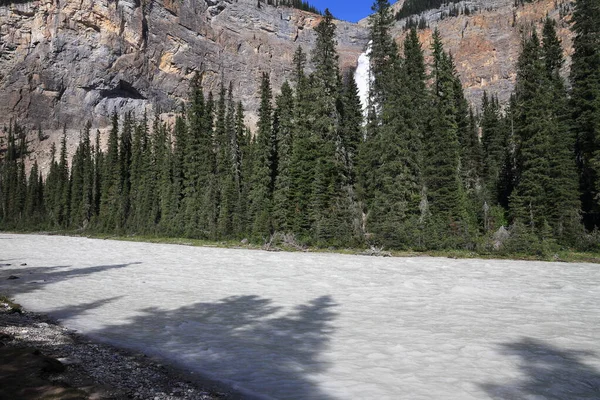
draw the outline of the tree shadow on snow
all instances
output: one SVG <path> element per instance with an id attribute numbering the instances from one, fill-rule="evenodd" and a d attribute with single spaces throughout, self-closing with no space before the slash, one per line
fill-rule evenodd
<path id="1" fill-rule="evenodd" d="M 520 380 L 503 384 L 489 383 L 480 385 L 488 394 L 491 398 L 500 400 L 534 398 L 559 400 L 570 399 L 600 399 L 600 371 L 585 363 L 590 360 L 598 360 L 598 354 L 589 351 L 565 350 L 532 338 L 523 338 L 520 342 L 502 344 L 502 354 L 519 358 L 519 367 L 524 377 Z"/>
<path id="2" fill-rule="evenodd" d="M 93 310 L 98 309 L 118 300 L 125 296 L 116 296 L 114 297 L 108 298 L 91 302 L 65 307 L 51 311 L 52 318 L 59 320 L 69 319 L 89 312 Z"/>
<path id="3" fill-rule="evenodd" d="M 25 267 L 10 267 L 4 266 L 0 268 L 0 293 L 12 296 L 20 294 L 29 293 L 39 289 L 40 287 L 54 283 L 86 276 L 110 270 L 125 268 L 132 265 L 140 264 L 140 262 L 128 263 L 77 268 L 72 266 Z M 18 279 L 11 279 L 11 277 L 18 277 Z"/>
<path id="4" fill-rule="evenodd" d="M 115 324 L 90 334 L 96 338 L 169 360 L 185 370 L 199 372 L 202 378 L 210 382 L 224 384 L 242 393 L 246 390 L 280 399 L 334 399 L 318 387 L 315 377 L 326 370 L 330 363 L 320 355 L 328 346 L 334 328 L 332 323 L 337 315 L 333 310 L 337 305 L 330 296 L 321 296 L 290 310 L 274 305 L 272 301 L 258 296 L 249 295 L 228 297 L 216 302 L 199 303 L 170 310 L 147 308 L 124 324 Z"/>

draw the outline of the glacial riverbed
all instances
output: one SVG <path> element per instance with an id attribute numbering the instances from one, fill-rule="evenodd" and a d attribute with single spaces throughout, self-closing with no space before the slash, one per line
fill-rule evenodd
<path id="1" fill-rule="evenodd" d="M 330 254 L 284 253 L 127 242 L 55 236 L 0 234 L 0 293 L 6 293 L 30 310 L 49 314 L 64 325 L 92 338 L 153 355 L 180 367 L 231 386 L 254 397 L 269 399 L 534 399 L 600 399 L 600 265 L 513 261 L 461 260 L 438 258 L 381 258 Z"/>

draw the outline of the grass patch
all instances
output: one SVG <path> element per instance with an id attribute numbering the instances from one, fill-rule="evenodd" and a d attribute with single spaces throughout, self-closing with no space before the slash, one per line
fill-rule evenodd
<path id="1" fill-rule="evenodd" d="M 537 254 L 509 253 L 501 251 L 492 251 L 480 252 L 472 250 L 429 250 L 425 251 L 411 250 L 395 250 L 383 249 L 394 257 L 440 257 L 456 259 L 489 259 L 557 262 L 580 263 L 600 263 L 600 253 L 588 252 L 583 252 L 565 249 L 545 255 Z M 159 236 L 151 235 L 120 235 L 90 232 L 56 231 L 52 232 L 36 232 L 40 234 L 58 235 L 122 241 L 165 244 L 172 244 L 199 247 L 212 247 L 230 249 L 264 250 L 266 245 L 256 243 L 237 240 L 214 241 L 198 239 Z M 278 245 L 277 250 L 289 252 L 303 252 L 355 255 L 363 255 L 367 247 L 352 248 L 322 247 L 309 246 L 299 249 L 292 246 L 288 246 L 284 244 Z"/>
<path id="2" fill-rule="evenodd" d="M 394 257 L 440 257 L 456 259 L 491 259 L 538 261 L 561 262 L 575 263 L 579 262 L 592 263 L 600 263 L 600 254 L 596 253 L 562 250 L 554 254 L 546 256 L 539 255 L 495 252 L 483 253 L 466 250 L 432 250 L 426 251 L 404 250 L 392 250 L 388 252 Z M 93 234 L 86 237 L 125 241 L 170 244 L 174 244 L 201 247 L 212 247 L 234 249 L 242 249 L 260 250 L 264 247 L 255 243 L 243 243 L 234 240 L 224 241 L 212 241 L 196 239 L 163 237 L 157 236 L 122 236 Z M 306 247 L 303 251 L 315 253 L 324 253 L 354 255 L 361 255 L 367 248 L 334 248 Z M 282 251 L 293 252 L 302 251 L 290 246 L 280 246 Z"/>
<path id="3" fill-rule="evenodd" d="M 0 295 L 0 305 L 4 307 L 8 310 L 8 313 L 17 313 L 21 314 L 23 310 L 22 309 L 21 305 L 15 303 L 10 299 L 6 296 Z"/>

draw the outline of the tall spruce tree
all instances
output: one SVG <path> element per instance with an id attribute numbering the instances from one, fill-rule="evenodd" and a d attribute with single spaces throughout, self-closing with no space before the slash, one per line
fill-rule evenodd
<path id="1" fill-rule="evenodd" d="M 93 186 L 93 163 L 90 138 L 91 123 L 87 122 L 81 134 L 80 142 L 76 151 L 73 157 L 71 171 L 71 204 L 70 227 L 77 229 L 87 228 L 92 218 Z"/>
<path id="2" fill-rule="evenodd" d="M 528 36 L 524 38 L 522 51 L 518 61 L 516 87 L 515 92 L 516 106 L 514 118 L 517 147 L 516 151 L 517 173 L 515 189 L 510 198 L 510 204 L 511 214 L 515 220 L 527 226 L 534 233 L 540 233 L 542 228 L 547 225 L 549 216 L 548 191 L 551 184 L 549 173 L 550 165 L 548 157 L 550 149 L 550 133 L 555 123 L 549 114 L 551 97 L 548 92 L 548 81 L 539 40 L 535 30 Z"/>
<path id="3" fill-rule="evenodd" d="M 261 100 L 259 110 L 259 117 L 257 133 L 252 145 L 252 154 L 254 165 L 249 184 L 250 188 L 248 200 L 252 235 L 256 238 L 268 238 L 272 231 L 272 201 L 274 168 L 273 161 L 274 144 L 273 137 L 273 118 L 272 95 L 269 73 L 263 73 L 261 80 Z"/>
<path id="4" fill-rule="evenodd" d="M 232 237 L 235 233 L 239 232 L 239 223 L 240 217 L 237 213 L 239 212 L 238 206 L 240 190 L 239 171 L 238 159 L 239 145 L 235 123 L 236 113 L 235 105 L 233 99 L 233 86 L 231 82 L 230 83 L 227 95 L 227 99 L 224 109 L 225 116 L 223 122 L 223 127 L 224 133 L 221 141 L 219 153 L 221 156 L 217 162 L 218 166 L 217 168 L 220 182 L 220 195 L 219 220 L 218 233 L 220 237 Z M 217 133 L 216 138 L 220 137 Z"/>
<path id="5" fill-rule="evenodd" d="M 188 146 L 188 128 L 183 110 L 181 115 L 177 116 L 173 132 L 174 144 L 171 166 L 172 183 L 170 191 L 171 197 L 167 199 L 168 205 L 161 201 L 161 209 L 164 215 L 161 221 L 161 229 L 180 235 L 184 234 L 185 228 L 185 223 L 184 213 L 186 205 L 184 186 L 184 170 L 186 155 L 190 146 Z M 163 124 L 156 115 L 153 126 L 153 130 L 155 137 L 160 136 Z M 166 218 L 168 214 L 171 218 Z"/>
<path id="6" fill-rule="evenodd" d="M 364 121 L 362 105 L 357 85 L 352 73 L 347 73 L 343 85 L 339 107 L 340 119 L 339 136 L 341 141 L 341 145 L 338 150 L 343 163 L 342 178 L 341 182 L 342 186 L 341 202 L 342 208 L 347 215 L 343 217 L 351 226 L 351 236 L 347 237 L 353 242 L 347 242 L 353 245 L 362 244 L 364 236 L 362 209 L 357 192 L 357 165 L 359 161 L 359 149 L 364 137 L 364 131 L 363 127 Z"/>
<path id="7" fill-rule="evenodd" d="M 576 140 L 578 165 L 580 173 L 580 186 L 582 193 L 582 205 L 585 224 L 588 229 L 600 226 L 600 207 L 598 203 L 600 190 L 600 3 L 596 0 L 576 0 L 572 19 L 575 36 L 570 78 L 572 87 L 571 94 L 572 127 Z"/>
<path id="8" fill-rule="evenodd" d="M 580 231 L 580 215 L 581 205 L 579 197 L 578 182 L 575 160 L 575 142 L 574 137 L 570 129 L 567 111 L 568 107 L 568 100 L 566 86 L 560 74 L 564 61 L 562 45 L 556 34 L 555 21 L 547 18 L 543 27 L 542 58 L 544 62 L 547 82 L 546 95 L 549 99 L 548 108 L 548 117 L 552 123 L 548 125 L 549 133 L 549 174 L 550 178 L 548 192 L 548 218 L 555 237 L 566 243 L 574 244 Z"/>
<path id="9" fill-rule="evenodd" d="M 130 112 L 129 112 L 124 115 L 122 128 L 120 136 L 119 147 L 120 188 L 119 203 L 119 209 L 117 223 L 117 229 L 121 230 L 125 228 L 129 216 L 131 201 L 130 195 L 131 187 L 131 175 L 132 149 L 132 138 L 134 126 L 134 119 Z"/>
<path id="10" fill-rule="evenodd" d="M 16 122 L 11 121 L 8 128 L 6 153 L 2 163 L 0 188 L 2 201 L 2 219 L 7 227 L 20 227 L 25 223 L 27 218 L 24 214 L 27 194 L 27 177 L 25 171 L 25 157 L 28 152 L 26 138 L 26 131 Z"/>
<path id="11" fill-rule="evenodd" d="M 408 96 L 407 101 L 410 106 L 402 109 L 407 130 L 408 151 L 406 155 L 406 161 L 409 173 L 407 178 L 412 180 L 412 192 L 418 190 L 418 202 L 420 202 L 422 183 L 421 175 L 423 151 L 422 147 L 423 135 L 427 125 L 429 110 L 429 101 L 426 83 L 427 78 L 423 50 L 416 29 L 411 29 L 404 42 L 404 53 L 403 74 L 404 80 L 402 84 Z M 411 203 L 411 213 L 417 212 L 414 199 Z"/>
<path id="12" fill-rule="evenodd" d="M 192 83 L 190 101 L 187 117 L 187 125 L 183 124 L 184 120 L 180 118 L 176 139 L 178 147 L 177 152 L 180 156 L 180 161 L 182 173 L 181 187 L 182 193 L 182 201 L 179 216 L 179 224 L 186 236 L 191 237 L 211 238 L 214 233 L 214 222 L 217 204 L 215 198 L 217 186 L 214 181 L 216 160 L 214 155 L 212 124 L 212 116 L 209 130 L 206 121 L 208 112 L 199 76 L 197 76 Z M 213 182 L 208 182 L 209 178 Z"/>
<path id="13" fill-rule="evenodd" d="M 54 228 L 58 226 L 57 213 L 58 215 L 56 200 L 56 193 L 59 189 L 58 180 L 58 164 L 56 160 L 56 148 L 55 143 L 52 143 L 51 148 L 51 158 L 49 171 L 46 179 L 46 183 L 44 187 L 44 201 L 46 205 L 48 222 L 49 227 Z M 10 160 L 10 152 L 7 152 L 7 160 Z M 5 204 L 4 210 L 8 210 L 8 204 Z M 8 180 L 6 180 L 7 184 L 8 186 Z"/>
<path id="14" fill-rule="evenodd" d="M 98 225 L 97 220 L 100 212 L 100 208 L 102 193 L 102 189 L 103 185 L 102 180 L 104 168 L 103 159 L 104 161 L 104 154 L 101 149 L 100 142 L 100 137 L 101 135 L 99 130 L 96 131 L 93 153 L 93 178 L 92 201 L 92 224 Z"/>
<path id="15" fill-rule="evenodd" d="M 273 203 L 273 223 L 275 231 L 287 232 L 291 232 L 293 223 L 292 218 L 292 211 L 293 207 L 291 189 L 291 175 L 290 166 L 292 159 L 292 155 L 295 123 L 294 114 L 294 97 L 292 88 L 287 81 L 282 85 L 281 94 L 276 97 L 276 108 L 274 116 L 274 130 L 276 138 L 277 154 L 277 172 L 274 184 Z"/>
<path id="16" fill-rule="evenodd" d="M 508 146 L 508 141 L 507 133 L 502 123 L 502 117 L 498 99 L 494 96 L 489 96 L 485 90 L 482 99 L 482 113 L 480 122 L 482 133 L 482 143 L 484 155 L 484 163 L 483 172 L 486 189 L 486 199 L 492 205 L 501 203 L 501 191 L 500 184 L 503 167 L 506 158 L 505 153 Z"/>
<path id="17" fill-rule="evenodd" d="M 244 196 L 246 184 L 244 173 L 246 160 L 245 156 L 247 151 L 249 138 L 250 134 L 244 123 L 244 111 L 241 101 L 236 104 L 235 111 L 235 126 L 234 140 L 232 144 L 233 154 L 232 153 L 233 163 L 233 174 L 236 192 L 236 203 L 232 221 L 234 234 L 239 237 L 247 232 L 247 203 Z"/>
<path id="18" fill-rule="evenodd" d="M 28 220 L 27 225 L 32 228 L 37 229 L 41 228 L 44 221 L 45 213 L 43 194 L 43 183 L 41 174 L 38 165 L 37 160 L 35 160 L 30 172 L 29 178 L 27 182 L 27 192 L 24 213 Z"/>
<path id="19" fill-rule="evenodd" d="M 370 107 L 374 108 L 374 115 L 380 115 L 380 108 L 390 100 L 391 93 L 394 89 L 392 84 L 396 77 L 399 59 L 398 49 L 395 41 L 391 34 L 391 30 L 395 22 L 394 15 L 390 4 L 388 0 L 376 0 L 371 8 L 373 13 L 369 18 L 369 30 L 371 43 L 369 56 L 370 64 L 370 70 L 373 77 L 372 87 L 369 94 L 370 100 Z"/>
<path id="20" fill-rule="evenodd" d="M 411 188 L 418 194 L 419 188 L 411 187 L 415 182 L 411 179 L 409 170 L 410 164 L 409 145 L 408 140 L 412 133 L 407 123 L 406 108 L 410 108 L 408 92 L 403 87 L 407 81 L 407 70 L 399 56 L 397 47 L 391 35 L 391 30 L 394 20 L 391 13 L 391 8 L 388 1 L 376 1 L 372 9 L 377 12 L 370 18 L 370 34 L 372 51 L 370 55 L 373 78 L 370 97 L 373 101 L 371 113 L 377 122 L 371 129 L 363 148 L 361 171 L 363 195 L 367 206 L 367 231 L 373 235 L 375 241 L 386 246 L 401 247 L 406 238 L 405 225 L 409 217 L 409 210 L 412 199 Z"/>
<path id="21" fill-rule="evenodd" d="M 170 133 L 158 115 L 155 115 L 152 127 L 152 147 L 153 161 L 156 171 L 156 189 L 155 198 L 157 213 L 153 222 L 155 231 L 165 234 L 172 234 L 175 229 L 173 222 L 176 218 L 179 205 L 181 192 L 180 185 L 180 180 L 175 171 L 175 157 L 172 150 L 172 142 Z M 185 130 L 185 124 L 178 118 L 179 123 Z M 176 123 L 174 134 L 179 130 Z"/>
<path id="22" fill-rule="evenodd" d="M 150 145 L 147 116 L 145 112 L 143 117 L 135 126 L 133 132 L 131 156 L 130 178 L 131 182 L 130 196 L 131 202 L 128 226 L 135 232 L 146 232 L 156 221 L 157 207 L 154 199 L 156 184 L 156 163 L 153 162 L 153 150 Z"/>
<path id="23" fill-rule="evenodd" d="M 466 223 L 466 199 L 459 171 L 460 159 L 458 113 L 455 90 L 457 80 L 452 58 L 444 51 L 439 31 L 435 30 L 432 47 L 433 55 L 433 95 L 432 110 L 433 114 L 428 131 L 424 138 L 424 164 L 423 175 L 426 191 L 428 211 L 431 215 L 430 223 L 431 233 L 430 238 L 439 240 L 439 243 L 431 242 L 430 246 L 455 246 L 463 244 L 468 227 Z"/>
<path id="24" fill-rule="evenodd" d="M 55 193 L 55 203 L 57 206 L 57 219 L 58 225 L 62 228 L 66 228 L 69 222 L 70 204 L 70 180 L 69 167 L 67 157 L 67 149 L 66 126 L 63 129 L 63 135 L 62 135 L 60 152 L 58 164 L 58 170 L 57 189 Z"/>
<path id="25" fill-rule="evenodd" d="M 309 117 L 312 127 L 311 143 L 314 157 L 314 164 L 310 203 L 311 235 L 313 240 L 318 243 L 339 245 L 347 240 L 352 230 L 350 224 L 348 194 L 343 192 L 343 144 L 339 132 L 341 121 L 338 106 L 340 98 L 341 84 L 335 35 L 336 28 L 331 13 L 326 9 L 322 20 L 315 29 L 317 36 L 315 47 L 312 53 L 312 60 L 315 70 L 311 77 L 311 91 L 313 100 L 309 112 Z"/>
<path id="26" fill-rule="evenodd" d="M 103 158 L 103 172 L 101 180 L 102 184 L 99 219 L 100 228 L 109 232 L 115 231 L 119 225 L 118 217 L 120 213 L 121 180 L 121 176 L 119 150 L 119 117 L 115 111 L 112 116 L 112 126 L 109 134 L 106 154 Z"/>
<path id="27" fill-rule="evenodd" d="M 362 144 L 359 152 L 358 169 L 359 178 L 358 192 L 360 197 L 365 203 L 366 208 L 371 210 L 373 201 L 376 196 L 375 191 L 378 186 L 379 170 L 381 163 L 379 156 L 382 150 L 379 146 L 382 142 L 378 136 L 382 126 L 386 124 L 382 120 L 388 113 L 394 91 L 394 87 L 397 83 L 399 65 L 398 48 L 391 35 L 391 28 L 395 22 L 389 1 L 385 0 L 376 0 L 372 6 L 373 13 L 369 18 L 369 32 L 371 41 L 369 55 L 369 76 L 370 82 L 368 102 L 368 113 L 366 135 L 366 140 Z M 383 106 L 389 106 L 383 111 Z"/>
<path id="28" fill-rule="evenodd" d="M 290 173 L 290 193 L 292 205 L 291 209 L 292 231 L 302 239 L 308 239 L 311 226 L 309 211 L 311 192 L 311 186 L 314 173 L 314 153 L 312 137 L 312 121 L 309 114 L 312 104 L 312 94 L 309 84 L 309 80 L 305 73 L 306 55 L 299 45 L 294 56 L 294 65 L 295 69 L 294 80 L 296 85 L 294 111 L 295 129 L 293 135 L 292 151 L 289 169 Z"/>

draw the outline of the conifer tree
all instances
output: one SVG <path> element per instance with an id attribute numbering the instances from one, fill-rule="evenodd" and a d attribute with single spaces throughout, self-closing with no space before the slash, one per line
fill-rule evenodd
<path id="1" fill-rule="evenodd" d="M 548 88 L 544 64 L 541 54 L 541 47 L 535 29 L 530 36 L 524 39 L 523 48 L 518 62 L 516 87 L 515 92 L 516 104 L 515 117 L 515 130 L 517 143 L 516 154 L 517 168 L 516 187 L 510 198 L 511 216 L 529 228 L 532 233 L 538 233 L 547 222 L 547 218 L 549 214 L 547 193 L 550 186 L 550 178 L 548 173 L 550 166 L 548 156 L 550 148 L 549 136 L 552 123 L 549 113 L 548 95 L 545 90 Z"/>
<path id="2" fill-rule="evenodd" d="M 390 100 L 391 93 L 396 76 L 399 59 L 398 49 L 395 41 L 391 34 L 391 30 L 395 22 L 391 6 L 388 0 L 376 0 L 371 8 L 373 13 L 369 18 L 369 26 L 371 45 L 371 50 L 369 56 L 371 73 L 373 77 L 372 87 L 369 94 L 370 98 L 370 107 L 375 108 L 375 114 L 380 114 L 380 108 Z"/>
<path id="3" fill-rule="evenodd" d="M 484 155 L 484 163 L 483 172 L 486 189 L 486 197 L 491 205 L 501 204 L 501 193 L 502 191 L 500 186 L 501 176 L 506 158 L 506 151 L 508 148 L 508 138 L 507 133 L 503 126 L 501 113 L 498 101 L 495 96 L 489 96 L 485 90 L 482 99 L 482 113 L 481 118 L 482 140 L 482 144 Z"/>
<path id="4" fill-rule="evenodd" d="M 600 188 L 600 59 L 600 5 L 597 0 L 576 0 L 572 19 L 575 36 L 570 77 L 572 87 L 571 94 L 572 127 L 576 140 L 578 165 L 580 173 L 580 186 L 582 193 L 582 205 L 585 224 L 588 229 L 600 226 L 600 207 L 598 203 Z"/>
<path id="5" fill-rule="evenodd" d="M 235 105 L 234 132 L 234 136 L 232 144 L 232 157 L 233 161 L 232 165 L 235 194 L 235 207 L 233 211 L 232 222 L 232 228 L 235 236 L 241 236 L 247 232 L 247 204 L 245 194 L 245 188 L 250 185 L 246 185 L 245 167 L 248 144 L 250 134 L 244 123 L 244 111 L 241 101 Z"/>
<path id="6" fill-rule="evenodd" d="M 49 171 L 46 180 L 46 184 L 44 188 L 44 199 L 47 209 L 49 226 L 53 228 L 58 226 L 58 204 L 56 203 L 57 193 L 59 189 L 58 162 L 56 160 L 56 148 L 55 143 L 52 143 L 51 148 L 51 159 Z M 11 154 L 8 151 L 7 157 Z M 9 207 L 5 206 L 5 210 Z"/>
<path id="7" fill-rule="evenodd" d="M 201 174 L 201 176 L 208 179 L 201 184 L 206 188 L 203 193 L 201 221 L 206 225 L 205 234 L 208 237 L 216 237 L 217 232 L 218 214 L 218 189 L 216 177 L 216 158 L 214 144 L 214 117 L 216 106 L 212 92 L 209 92 L 206 104 L 203 123 L 205 135 L 202 136 L 201 149 L 205 161 L 202 167 L 210 173 L 205 174 Z"/>
<path id="8" fill-rule="evenodd" d="M 291 210 L 293 209 L 291 187 L 291 166 L 294 136 L 295 121 L 294 116 L 294 97 L 292 89 L 287 80 L 282 86 L 281 93 L 276 99 L 276 108 L 274 116 L 274 129 L 276 140 L 277 154 L 278 158 L 276 176 L 274 184 L 273 205 L 273 223 L 275 231 L 287 232 L 291 232 L 293 223 Z"/>
<path id="9" fill-rule="evenodd" d="M 161 221 L 162 229 L 177 235 L 182 235 L 185 230 L 185 221 L 184 212 L 186 203 L 185 200 L 184 183 L 185 157 L 189 147 L 188 128 L 183 112 L 176 119 L 173 133 L 174 139 L 174 146 L 171 166 L 172 182 L 170 192 L 171 196 L 167 201 L 170 206 L 161 201 L 161 213 L 162 217 Z M 162 130 L 162 122 L 156 115 L 153 126 L 155 140 L 160 141 L 160 137 Z"/>
<path id="10" fill-rule="evenodd" d="M 453 71 L 454 79 L 453 91 L 455 100 L 456 116 L 460 154 L 460 169 L 462 184 L 469 198 L 478 195 L 480 189 L 481 165 L 481 144 L 479 140 L 476 123 L 473 112 L 470 108 L 464 93 L 461 81 L 455 71 Z M 454 61 L 450 54 L 450 63 L 454 70 Z"/>
<path id="11" fill-rule="evenodd" d="M 547 18 L 543 27 L 542 58 L 545 64 L 546 78 L 548 82 L 545 95 L 551 100 L 547 104 L 550 123 L 548 127 L 549 143 L 549 174 L 550 178 L 548 192 L 548 216 L 554 236 L 564 242 L 574 243 L 580 230 L 580 211 L 581 207 L 578 188 L 578 179 L 575 161 L 575 140 L 569 126 L 568 116 L 566 112 L 568 105 L 566 86 L 560 74 L 564 61 L 562 45 L 556 33 L 554 20 Z"/>
<path id="12" fill-rule="evenodd" d="M 462 136 L 461 150 L 461 169 L 464 187 L 470 194 L 477 195 L 482 191 L 483 165 L 483 150 L 481 142 L 479 138 L 479 129 L 473 109 L 469 107 L 468 122 L 465 127 L 465 131 Z"/>
<path id="13" fill-rule="evenodd" d="M 341 86 L 335 35 L 336 26 L 329 10 L 325 10 L 324 17 L 315 30 L 317 34 L 316 44 L 312 54 L 312 62 L 316 71 L 310 76 L 312 98 L 313 99 L 308 116 L 312 128 L 310 138 L 314 160 L 309 208 L 309 217 L 311 221 L 311 235 L 313 240 L 318 243 L 338 245 L 348 240 L 348 235 L 352 232 L 350 215 L 348 193 L 343 192 L 343 145 L 339 130 L 341 121 L 338 106 L 340 100 Z"/>
<path id="14" fill-rule="evenodd" d="M 429 105 L 428 92 L 426 86 L 426 72 L 423 51 L 417 33 L 416 29 L 411 29 L 404 42 L 404 52 L 403 75 L 404 79 L 401 90 L 405 91 L 408 97 L 407 100 L 411 107 L 403 107 L 404 118 L 407 129 L 407 135 L 408 151 L 406 157 L 409 173 L 409 179 L 411 179 L 413 187 L 417 188 L 420 202 L 420 190 L 422 186 L 421 174 L 422 162 L 422 143 L 424 131 L 427 127 L 429 112 Z M 414 208 L 411 212 L 415 212 Z"/>
<path id="15" fill-rule="evenodd" d="M 295 70 L 294 79 L 296 85 L 294 110 L 295 130 L 293 135 L 292 152 L 290 164 L 290 189 L 292 205 L 291 209 L 292 231 L 302 239 L 308 239 L 311 224 L 309 210 L 311 195 L 311 188 L 314 172 L 314 153 L 313 142 L 311 138 L 312 121 L 309 115 L 312 104 L 312 94 L 308 78 L 305 74 L 306 55 L 299 45 L 294 57 Z"/>
<path id="16" fill-rule="evenodd" d="M 404 93 L 398 90 L 403 81 L 401 63 L 396 44 L 391 35 L 391 28 L 394 21 L 389 2 L 377 0 L 372 8 L 375 13 L 369 18 L 370 28 L 371 48 L 370 61 L 373 80 L 370 90 L 370 126 L 369 133 L 364 144 L 361 148 L 360 183 L 360 193 L 365 202 L 367 213 L 367 231 L 374 235 L 376 241 L 387 246 L 398 246 L 399 239 L 398 234 L 406 217 L 407 204 L 405 180 L 407 176 L 403 156 L 407 149 L 407 144 L 404 140 L 407 131 L 404 119 L 399 110 L 406 106 Z"/>
<path id="17" fill-rule="evenodd" d="M 23 128 L 16 122 L 11 121 L 8 130 L 8 136 L 6 154 L 0 170 L 0 196 L 2 199 L 2 219 L 7 226 L 14 227 L 19 227 L 26 223 L 27 218 L 24 214 L 26 207 L 26 201 L 28 189 L 24 157 L 28 153 L 26 141 L 26 134 Z"/>
<path id="18" fill-rule="evenodd" d="M 153 221 L 150 221 L 156 231 L 162 234 L 173 234 L 174 231 L 173 222 L 176 218 L 181 194 L 179 175 L 175 172 L 175 157 L 172 151 L 171 136 L 157 114 L 154 118 L 152 133 L 152 158 L 156 173 L 155 178 L 156 182 L 155 205 L 157 212 Z M 182 129 L 178 124 L 185 128 L 185 124 L 177 117 L 174 131 L 175 137 L 180 136 L 176 133 Z"/>
<path id="19" fill-rule="evenodd" d="M 131 175 L 132 149 L 132 138 L 134 126 L 133 118 L 130 112 L 124 115 L 119 145 L 119 186 L 120 190 L 119 197 L 119 206 L 117 220 L 117 231 L 124 229 L 129 216 L 131 201 L 130 197 L 131 185 Z"/>
<path id="20" fill-rule="evenodd" d="M 13 207 L 13 219 L 16 227 L 23 226 L 27 219 L 25 213 L 25 209 L 27 193 L 27 178 L 25 170 L 24 153 L 19 153 L 22 154 L 16 164 L 16 176 L 14 188 Z"/>
<path id="21" fill-rule="evenodd" d="M 252 154 L 254 164 L 252 174 L 250 178 L 249 209 L 252 227 L 252 235 L 257 238 L 267 238 L 272 232 L 272 214 L 273 170 L 273 154 L 274 150 L 273 135 L 273 121 L 272 94 L 269 74 L 263 72 L 261 82 L 261 100 L 259 110 L 259 115 L 258 128 L 255 140 L 252 144 L 253 149 Z"/>
<path id="22" fill-rule="evenodd" d="M 190 104 L 187 115 L 187 125 L 181 117 L 176 122 L 176 134 L 177 154 L 181 168 L 181 183 L 182 201 L 179 213 L 179 224 L 183 234 L 189 237 L 200 237 L 207 238 L 211 236 L 209 220 L 213 219 L 204 212 L 204 207 L 212 209 L 216 204 L 206 199 L 206 191 L 209 187 L 205 185 L 205 179 L 214 177 L 215 167 L 212 131 L 208 133 L 205 121 L 206 113 L 204 94 L 199 79 L 192 83 Z"/>
<path id="23" fill-rule="evenodd" d="M 67 158 L 66 126 L 64 126 L 61 142 L 60 154 L 58 164 L 57 185 L 57 189 L 55 193 L 55 199 L 54 204 L 56 205 L 57 219 L 58 225 L 63 228 L 67 227 L 69 222 L 70 202 L 70 179 L 69 168 Z"/>
<path id="24" fill-rule="evenodd" d="M 26 201 L 24 211 L 29 221 L 29 226 L 33 228 L 41 228 L 44 220 L 44 215 L 45 209 L 43 199 L 43 183 L 37 160 L 35 160 L 30 172 L 28 181 Z"/>
<path id="25" fill-rule="evenodd" d="M 339 135 L 341 139 L 344 152 L 343 157 L 345 171 L 344 173 L 346 181 L 353 185 L 356 180 L 356 166 L 358 149 L 364 137 L 363 126 L 364 121 L 361 101 L 358 92 L 358 88 L 356 83 L 352 74 L 348 74 L 344 80 L 340 104 L 340 131 Z"/>
<path id="26" fill-rule="evenodd" d="M 457 119 L 458 111 L 456 103 L 456 79 L 454 67 L 451 57 L 444 51 L 438 30 L 434 31 L 432 48 L 434 61 L 433 68 L 433 114 L 428 131 L 424 138 L 424 164 L 423 175 L 426 191 L 428 211 L 431 215 L 431 233 L 433 237 L 442 238 L 450 246 L 459 245 L 465 233 L 469 228 L 465 226 L 466 220 L 466 199 L 459 172 L 460 157 L 458 123 Z M 436 244 L 432 242 L 432 246 L 443 245 L 447 244 Z"/>
<path id="27" fill-rule="evenodd" d="M 71 205 L 70 226 L 76 229 L 86 228 L 89 224 L 92 217 L 93 187 L 93 162 L 92 158 L 90 137 L 91 123 L 87 122 L 81 134 L 80 142 L 73 158 L 71 172 Z"/>
<path id="28" fill-rule="evenodd" d="M 362 244 L 364 237 L 362 209 L 356 189 L 358 183 L 357 179 L 358 171 L 357 165 L 359 161 L 359 149 L 364 137 L 364 131 L 363 126 L 364 120 L 362 106 L 356 82 L 352 73 L 348 73 L 344 79 L 339 107 L 340 119 L 339 136 L 341 146 L 338 146 L 338 155 L 341 159 L 341 191 L 338 203 L 342 212 L 341 217 L 344 222 L 342 226 L 350 228 L 346 235 L 340 235 L 340 241 L 354 245 Z"/>
<path id="29" fill-rule="evenodd" d="M 12 207 L 13 203 L 12 198 L 15 189 L 14 180 L 16 176 L 15 161 L 13 149 L 14 148 L 13 124 L 10 120 L 7 135 L 6 152 L 1 164 L 0 185 L 0 193 L 2 212 L 2 220 L 4 224 L 8 226 L 12 216 L 14 216 Z"/>
<path id="30" fill-rule="evenodd" d="M 109 134 L 106 154 L 103 158 L 103 171 L 101 179 L 102 185 L 100 206 L 99 221 L 100 227 L 104 230 L 109 232 L 115 230 L 120 225 L 117 219 L 120 214 L 121 174 L 121 167 L 119 153 L 119 123 L 118 116 L 115 111 L 112 116 L 112 126 Z"/>
<path id="31" fill-rule="evenodd" d="M 155 200 L 156 165 L 153 161 L 153 153 L 150 142 L 147 118 L 145 112 L 142 120 L 134 126 L 132 142 L 130 175 L 131 185 L 130 196 L 131 202 L 128 225 L 136 232 L 145 232 L 156 222 L 157 206 Z"/>
<path id="32" fill-rule="evenodd" d="M 217 163 L 220 183 L 220 196 L 219 219 L 218 233 L 220 237 L 232 237 L 239 226 L 238 205 L 240 189 L 237 160 L 238 146 L 238 139 L 235 124 L 235 115 L 236 111 L 233 99 L 233 86 L 230 81 L 227 97 L 227 102 L 223 101 L 223 131 L 222 140 L 220 146 L 223 147 L 219 150 L 220 158 Z M 222 95 L 224 99 L 224 93 Z"/>
<path id="33" fill-rule="evenodd" d="M 104 161 L 104 154 L 100 147 L 100 133 L 101 132 L 97 131 L 95 137 L 95 141 L 93 153 L 94 153 L 93 160 L 93 173 L 92 206 L 92 219 L 97 218 L 100 212 L 100 206 L 101 202 L 102 192 L 103 185 L 102 180 L 104 168 L 103 159 Z"/>

